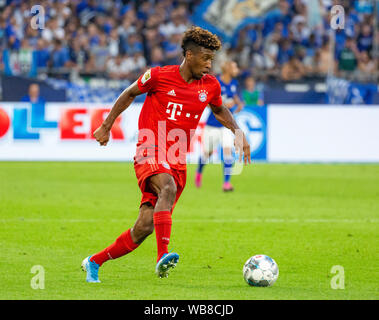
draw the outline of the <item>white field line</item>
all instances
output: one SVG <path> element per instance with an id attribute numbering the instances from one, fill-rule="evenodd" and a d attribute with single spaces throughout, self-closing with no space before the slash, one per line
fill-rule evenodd
<path id="1" fill-rule="evenodd" d="M 338 219 L 334 218 L 304 219 L 264 218 L 236 219 L 212 219 L 208 218 L 200 219 L 175 219 L 175 215 L 173 218 L 173 223 L 378 223 L 379 219 L 372 219 L 368 218 L 362 219 Z M 31 223 L 42 223 L 46 222 L 67 223 L 104 223 L 104 220 L 108 222 L 117 223 L 124 223 L 129 222 L 137 218 L 137 215 L 135 218 L 115 219 L 68 219 L 62 218 L 63 219 L 53 218 L 6 218 L 0 219 L 0 223 L 22 222 Z"/>

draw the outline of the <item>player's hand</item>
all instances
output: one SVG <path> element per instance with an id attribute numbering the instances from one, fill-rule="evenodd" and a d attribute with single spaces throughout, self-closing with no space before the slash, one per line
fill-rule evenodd
<path id="1" fill-rule="evenodd" d="M 105 127 L 106 126 L 101 125 L 99 128 L 94 131 L 93 135 L 95 139 L 99 142 L 101 146 L 106 146 L 110 138 L 110 130 Z"/>
<path id="2" fill-rule="evenodd" d="M 236 151 L 239 155 L 239 161 L 241 162 L 243 156 L 244 163 L 245 165 L 250 164 L 251 164 L 251 157 L 250 146 L 247 140 L 245 135 L 242 130 L 238 129 L 235 133 L 235 140 L 234 142 Z"/>

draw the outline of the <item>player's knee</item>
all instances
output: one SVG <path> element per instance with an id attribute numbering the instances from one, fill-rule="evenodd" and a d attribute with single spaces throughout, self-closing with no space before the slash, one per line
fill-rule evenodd
<path id="1" fill-rule="evenodd" d="M 175 183 L 168 183 L 160 190 L 159 197 L 160 198 L 166 201 L 170 204 L 172 205 L 174 202 L 176 197 L 177 189 Z"/>
<path id="2" fill-rule="evenodd" d="M 223 150 L 223 156 L 226 157 L 231 157 L 232 155 L 232 149 L 228 147 L 225 147 Z"/>
<path id="3" fill-rule="evenodd" d="M 204 151 L 203 155 L 202 156 L 203 160 L 206 161 L 212 156 L 213 152 L 214 151 Z"/>

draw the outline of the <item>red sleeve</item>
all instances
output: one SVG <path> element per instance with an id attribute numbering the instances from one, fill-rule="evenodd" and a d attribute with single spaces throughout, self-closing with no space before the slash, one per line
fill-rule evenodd
<path id="1" fill-rule="evenodd" d="M 155 67 L 148 70 L 142 75 L 139 77 L 138 82 L 137 81 L 139 90 L 143 93 L 147 92 L 152 91 L 154 90 L 157 84 L 159 76 L 159 68 L 161 67 Z"/>
<path id="2" fill-rule="evenodd" d="M 216 78 L 215 79 L 215 85 L 213 91 L 213 95 L 209 103 L 215 106 L 219 107 L 222 105 L 221 88 L 220 84 Z"/>

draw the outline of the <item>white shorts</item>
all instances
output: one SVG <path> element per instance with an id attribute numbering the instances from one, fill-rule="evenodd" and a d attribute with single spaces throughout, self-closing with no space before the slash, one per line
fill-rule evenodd
<path id="1" fill-rule="evenodd" d="M 217 127 L 205 125 L 203 132 L 203 149 L 205 154 L 209 154 L 211 152 L 221 144 L 223 148 L 234 148 L 234 136 L 231 130 L 225 127 Z"/>

